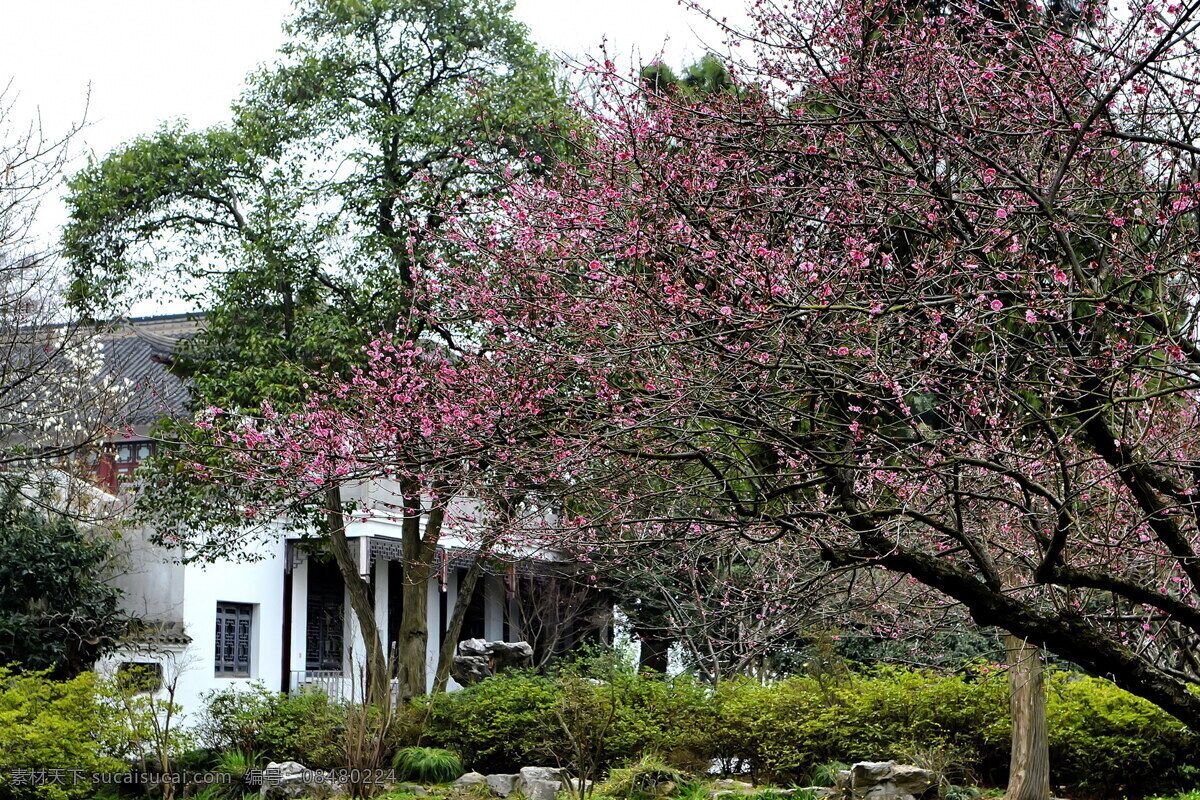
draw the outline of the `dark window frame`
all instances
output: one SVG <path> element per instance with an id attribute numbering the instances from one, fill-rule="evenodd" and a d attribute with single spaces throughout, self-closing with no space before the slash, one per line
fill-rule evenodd
<path id="1" fill-rule="evenodd" d="M 345 584 L 339 569 L 331 562 L 310 561 L 308 571 L 305 637 L 305 671 L 340 672 L 344 669 L 346 644 L 344 628 L 345 624 Z"/>
<path id="2" fill-rule="evenodd" d="M 216 606 L 216 612 L 214 656 L 214 672 L 217 677 L 250 677 L 252 668 L 254 621 L 254 604 L 237 602 L 219 601 Z"/>

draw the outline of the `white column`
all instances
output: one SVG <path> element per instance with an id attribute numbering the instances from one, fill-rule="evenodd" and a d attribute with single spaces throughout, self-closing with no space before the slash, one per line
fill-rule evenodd
<path id="1" fill-rule="evenodd" d="M 308 556 L 299 559 L 292 571 L 292 583 L 290 637 L 289 670 L 293 672 L 304 670 L 306 666 L 307 624 L 307 605 L 309 566 Z"/>
<path id="2" fill-rule="evenodd" d="M 426 666 L 427 690 L 431 690 L 434 682 L 440 646 L 440 582 L 436 570 L 427 583 L 427 606 L 428 610 L 427 623 L 428 636 L 427 641 Z M 447 598 L 448 608 L 451 598 Z"/>

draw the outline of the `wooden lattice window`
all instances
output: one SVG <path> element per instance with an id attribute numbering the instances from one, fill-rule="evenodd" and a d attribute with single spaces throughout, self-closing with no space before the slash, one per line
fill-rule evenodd
<path id="1" fill-rule="evenodd" d="M 251 637 L 253 608 L 251 604 L 222 602 L 217 604 L 216 614 L 215 675 L 227 677 L 249 677 L 251 668 Z"/>

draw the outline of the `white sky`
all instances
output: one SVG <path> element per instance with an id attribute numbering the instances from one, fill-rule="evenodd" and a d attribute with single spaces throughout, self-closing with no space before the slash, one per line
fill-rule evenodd
<path id="1" fill-rule="evenodd" d="M 223 121 L 248 72 L 271 59 L 282 40 L 281 23 L 291 9 L 291 0 L 0 0 L 4 30 L 0 45 L 0 90 L 11 80 L 9 100 L 18 97 L 9 126 L 39 117 L 49 136 L 61 132 L 86 114 L 87 126 L 75 143 L 74 152 L 104 154 L 131 138 L 153 130 L 166 120 L 185 119 L 195 128 Z M 516 0 L 516 16 L 528 25 L 537 44 L 570 61 L 595 50 L 604 39 L 618 65 L 646 62 L 662 52 L 668 63 L 676 66 L 694 61 L 705 51 L 704 45 L 720 47 L 722 36 L 713 24 L 673 0 Z M 42 237 L 53 241 L 66 215 L 60 202 L 52 198 L 43 204 L 37 228 Z M 718 14 L 741 20 L 745 0 L 709 0 L 704 4 Z M 138 305 L 137 314 L 181 309 Z"/>
<path id="2" fill-rule="evenodd" d="M 90 88 L 89 124 L 81 145 L 102 154 L 135 135 L 153 130 L 164 120 L 185 118 L 196 128 L 222 121 L 247 72 L 270 59 L 282 40 L 280 25 L 290 8 L 289 0 L 43 0 L 0 0 L 5 31 L 0 46 L 0 88 L 9 78 L 19 97 L 18 114 L 28 117 L 39 111 L 49 131 L 59 130 L 83 115 Z M 535 41 L 555 53 L 578 57 L 608 38 L 612 51 L 628 62 L 635 51 L 648 60 L 666 45 L 668 63 L 691 62 L 702 52 L 701 39 L 717 47 L 721 37 L 710 23 L 671 0 L 517 0 L 516 15 L 530 26 Z M 743 0 L 710 0 L 708 5 L 723 14 L 740 15 Z"/>

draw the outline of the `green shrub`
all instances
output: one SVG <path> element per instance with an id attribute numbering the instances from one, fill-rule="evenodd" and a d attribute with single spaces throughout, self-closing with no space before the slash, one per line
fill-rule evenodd
<path id="1" fill-rule="evenodd" d="M 1149 800 L 1200 800 L 1200 789 L 1184 792 L 1171 796 L 1154 797 Z"/>
<path id="2" fill-rule="evenodd" d="M 424 734 L 427 740 L 459 754 L 467 767 L 483 773 L 510 772 L 517 767 L 548 762 L 555 750 L 563 746 L 562 738 L 552 715 L 556 695 L 553 682 L 544 677 L 518 672 L 497 676 L 456 692 L 443 693 L 429 701 L 429 722 Z"/>
<path id="3" fill-rule="evenodd" d="M 1003 682 L 982 677 L 969 681 L 959 676 L 942 676 L 920 671 L 885 669 L 831 685 L 806 676 L 767 686 L 747 681 L 728 681 L 714 692 L 715 723 L 708 730 L 708 754 L 730 771 L 748 769 L 757 779 L 802 784 L 818 765 L 836 761 L 851 763 L 860 760 L 900 759 L 918 746 L 971 753 L 994 752 L 994 733 L 1008 712 Z"/>
<path id="4" fill-rule="evenodd" d="M 918 760 L 949 774 L 952 783 L 1001 785 L 1006 781 L 1011 732 L 1006 674 L 1000 669 L 982 667 L 963 674 L 943 675 L 925 671 L 887 668 L 830 681 L 802 676 L 767 686 L 747 680 L 728 681 L 712 689 L 686 677 L 666 679 L 619 670 L 607 674 L 604 691 L 616 704 L 616 714 L 604 734 L 601 763 L 607 767 L 627 765 L 650 753 L 696 774 L 715 761 L 726 773 L 750 772 L 755 779 L 787 785 L 808 783 L 819 764 L 865 760 Z M 1200 738 L 1165 713 L 1102 680 L 1051 670 L 1048 674 L 1048 713 L 1053 785 L 1093 797 L 1163 793 L 1195 785 L 1200 765 Z M 550 678 L 518 673 L 496 677 L 434 700 L 426 739 L 460 753 L 468 766 L 483 772 L 511 771 L 522 765 L 569 762 L 571 754 L 553 714 L 558 690 Z"/>
<path id="5" fill-rule="evenodd" d="M 1181 723 L 1149 702 L 1123 691 L 1108 681 L 1060 672 L 1051 674 L 1048 684 L 1048 722 L 1053 782 L 1057 785 L 1069 786 L 1089 795 L 1110 797 L 1172 792 L 1195 784 L 1200 764 L 1200 738 Z"/>
<path id="6" fill-rule="evenodd" d="M 464 774 L 462 763 L 457 755 L 445 749 L 413 746 L 403 748 L 396 753 L 393 765 L 399 779 L 426 784 L 449 783 Z"/>
<path id="7" fill-rule="evenodd" d="M 74 780 L 72 771 L 115 773 L 127 771 L 126 765 L 114 756 L 123 754 L 129 746 L 121 728 L 114 723 L 93 673 L 85 673 L 66 681 L 51 681 L 44 672 L 19 674 L 0 666 L 0 770 L 0 796 L 22 800 L 29 797 L 50 800 L 91 797 L 96 790 L 89 780 Z M 30 785 L 29 770 L 37 770 L 49 776 L 61 775 L 62 783 L 46 783 L 40 786 Z"/>
<path id="8" fill-rule="evenodd" d="M 228 689 L 209 693 L 205 698 L 205 706 L 198 717 L 196 732 L 205 747 L 221 752 L 240 751 L 259 754 L 272 761 L 296 760 L 313 769 L 329 769 L 345 766 L 345 734 L 347 714 L 345 707 L 316 692 L 302 692 L 286 695 L 257 686 L 247 689 Z"/>
<path id="9" fill-rule="evenodd" d="M 551 678 L 514 671 L 432 699 L 425 739 L 461 754 L 467 767 L 485 773 L 510 771 L 517 766 L 545 763 L 568 763 L 573 756 L 554 711 L 560 690 Z M 647 753 L 658 754 L 672 765 L 694 771 L 706 770 L 709 762 L 707 728 L 713 718 L 708 689 L 688 676 L 669 678 L 641 675 L 626 669 L 605 670 L 604 703 L 615 703 L 614 717 L 605 730 L 600 766 L 631 763 Z M 593 682 L 600 680 L 587 664 L 573 666 L 570 670 Z"/>

